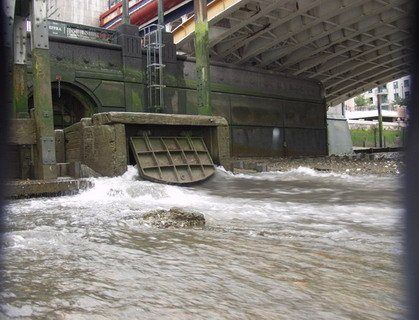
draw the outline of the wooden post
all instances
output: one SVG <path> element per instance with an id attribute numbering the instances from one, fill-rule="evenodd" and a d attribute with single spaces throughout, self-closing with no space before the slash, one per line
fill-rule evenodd
<path id="1" fill-rule="evenodd" d="M 203 115 L 212 115 L 212 110 L 210 98 L 209 50 L 209 44 L 208 31 L 209 29 L 207 17 L 207 1 L 203 0 L 194 0 L 195 26 L 195 50 L 196 60 L 197 82 L 197 92 L 198 114 Z"/>
<path id="2" fill-rule="evenodd" d="M 54 125 L 52 101 L 49 50 L 47 15 L 47 8 L 45 0 L 32 0 L 31 4 L 31 28 L 32 52 L 33 86 L 34 114 L 37 136 L 37 162 L 35 166 L 35 175 L 37 179 L 43 179 L 48 180 L 57 178 L 57 172 L 55 150 L 55 144 Z"/>

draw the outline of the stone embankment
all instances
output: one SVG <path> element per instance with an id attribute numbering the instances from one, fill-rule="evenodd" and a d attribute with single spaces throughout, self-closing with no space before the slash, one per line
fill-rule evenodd
<path id="1" fill-rule="evenodd" d="M 386 175 L 398 175 L 404 172 L 403 152 L 389 152 L 385 153 L 357 154 L 337 156 L 312 157 L 296 158 L 261 158 L 257 159 L 247 158 L 236 158 L 232 163 L 234 173 L 251 172 L 276 171 L 287 171 L 301 167 L 307 167 L 318 171 L 327 172 L 344 173 L 352 175 L 367 175 L 371 174 Z"/>

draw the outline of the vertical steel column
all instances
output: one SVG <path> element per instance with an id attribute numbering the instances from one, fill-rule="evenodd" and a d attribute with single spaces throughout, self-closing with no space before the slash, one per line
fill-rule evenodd
<path id="1" fill-rule="evenodd" d="M 129 0 L 123 0 L 123 16 L 122 23 L 125 24 L 130 24 L 129 9 Z"/>
<path id="2" fill-rule="evenodd" d="M 381 95 L 379 92 L 377 95 L 377 100 L 378 118 L 378 122 L 379 140 L 379 147 L 382 148 L 383 146 L 383 123 L 382 116 L 381 99 Z"/>
<path id="3" fill-rule="evenodd" d="M 30 17 L 31 23 L 31 36 L 32 48 L 33 82 L 34 116 L 36 125 L 37 137 L 37 161 L 35 167 L 35 176 L 39 179 L 53 179 L 57 178 L 57 174 L 55 150 L 54 123 L 52 102 L 50 69 L 49 50 L 47 15 L 47 6 L 45 0 L 32 0 L 31 5 L 31 13 Z"/>
<path id="4" fill-rule="evenodd" d="M 19 16 L 15 16 L 13 38 L 14 36 L 14 55 L 13 78 L 13 118 L 29 118 L 28 107 L 27 77 L 26 66 L 26 42 L 27 36 L 26 23 L 26 19 Z"/>
<path id="5" fill-rule="evenodd" d="M 162 0 L 158 0 L 158 25 L 163 26 L 164 26 L 164 1 Z"/>
<path id="6" fill-rule="evenodd" d="M 212 115 L 212 110 L 210 98 L 210 85 L 209 62 L 209 46 L 208 29 L 209 29 L 207 17 L 207 0 L 194 0 L 195 28 L 195 51 L 196 59 L 197 81 L 197 92 L 198 114 L 205 115 Z"/>
<path id="7" fill-rule="evenodd" d="M 165 111 L 164 110 L 164 98 L 163 71 L 164 67 L 163 60 L 163 39 L 162 37 L 165 30 L 164 23 L 164 0 L 158 0 L 158 31 L 157 29 L 159 41 L 159 66 L 160 64 L 159 73 L 159 82 L 160 86 L 159 95 L 159 112 Z"/>

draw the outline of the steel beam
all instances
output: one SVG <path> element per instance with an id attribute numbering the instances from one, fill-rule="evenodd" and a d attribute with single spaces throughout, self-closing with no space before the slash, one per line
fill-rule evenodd
<path id="1" fill-rule="evenodd" d="M 194 0 L 195 28 L 195 49 L 196 61 L 197 83 L 197 92 L 198 114 L 203 115 L 212 115 L 212 110 L 210 98 L 210 79 L 209 68 L 208 31 L 207 6 L 206 0 Z"/>
<path id="2" fill-rule="evenodd" d="M 322 83 L 327 86 L 327 83 L 331 82 L 333 83 L 337 83 L 337 79 L 347 80 L 348 76 L 352 77 L 357 75 L 357 71 L 362 72 L 373 66 L 377 66 L 377 64 L 381 63 L 385 64 L 389 62 L 388 56 L 396 55 L 396 59 L 402 56 L 407 58 L 410 54 L 408 49 L 398 47 L 394 49 L 390 48 L 388 52 L 384 54 L 377 55 L 364 60 L 360 59 L 353 62 L 348 65 L 344 65 L 345 68 L 335 73 L 331 76 L 324 79 L 322 79 Z"/>
<path id="3" fill-rule="evenodd" d="M 279 4 L 277 0 L 272 0 L 272 3 L 267 6 L 263 6 L 259 12 L 255 14 L 249 16 L 249 17 L 238 22 L 229 28 L 224 32 L 213 39 L 210 39 L 210 47 L 213 47 L 239 30 L 247 25 L 252 24 L 252 23 L 268 14 L 273 10 L 277 8 L 278 8 Z"/>
<path id="4" fill-rule="evenodd" d="M 216 21 L 222 17 L 219 16 L 223 16 L 228 12 L 236 8 L 238 4 L 242 5 L 243 0 L 214 0 L 208 4 L 207 9 L 207 20 L 212 22 Z M 193 17 L 188 18 L 183 24 L 176 28 L 173 32 L 174 43 L 178 45 L 182 45 L 185 41 L 191 37 L 195 31 L 195 18 Z"/>
<path id="5" fill-rule="evenodd" d="M 271 44 L 277 34 L 282 34 L 291 32 L 291 22 L 294 19 L 299 17 L 301 13 L 312 9 L 320 5 L 325 0 L 312 0 L 307 5 L 296 8 L 291 12 L 283 10 L 285 14 L 281 16 L 264 28 L 248 36 L 244 39 L 241 39 L 235 43 L 231 44 L 227 44 L 217 49 L 217 51 L 220 56 L 225 57 L 240 48 L 245 47 L 253 48 L 259 52 L 253 55 L 256 55 L 264 51 L 266 47 L 271 48 Z M 270 37 L 263 37 L 266 33 Z"/>
<path id="6" fill-rule="evenodd" d="M 380 61 L 368 61 L 369 66 L 362 65 L 350 71 L 347 77 L 343 77 L 339 80 L 335 79 L 332 79 L 328 82 L 322 82 L 326 90 L 331 89 L 329 88 L 334 88 L 343 83 L 347 83 L 353 79 L 357 79 L 358 76 L 372 70 L 374 70 L 379 67 L 384 67 L 395 61 L 397 61 L 408 57 L 410 54 L 406 53 L 401 55 L 398 55 L 394 58 L 389 59 L 384 56 L 379 58 Z"/>
<path id="7" fill-rule="evenodd" d="M 358 75 L 356 79 L 352 78 L 348 79 L 345 84 L 341 86 L 337 86 L 332 88 L 326 89 L 326 95 L 336 92 L 339 96 L 340 95 L 353 90 L 358 86 L 363 86 L 371 82 L 375 79 L 380 79 L 380 77 L 388 76 L 392 73 L 394 74 L 402 70 L 409 70 L 409 62 L 405 59 L 401 57 L 400 61 L 395 61 L 394 65 L 388 65 L 390 66 L 382 65 L 378 66 L 374 69 L 370 70 L 363 74 Z"/>
<path id="8" fill-rule="evenodd" d="M 125 24 L 130 24 L 129 9 L 129 0 L 122 0 L 123 4 L 122 2 L 123 9 L 122 16 L 122 23 Z"/>
<path id="9" fill-rule="evenodd" d="M 372 38 L 366 42 L 358 43 L 361 47 L 365 44 L 371 44 L 373 48 L 366 50 L 362 50 L 359 54 L 353 55 L 350 51 L 354 48 L 358 48 L 358 44 L 355 47 L 350 46 L 331 54 L 326 53 L 321 55 L 320 57 L 308 59 L 305 63 L 299 66 L 299 70 L 293 74 L 297 76 L 312 68 L 319 66 L 309 77 L 312 78 L 317 77 L 329 71 L 334 75 L 328 76 L 324 79 L 333 78 L 336 71 L 335 69 L 339 70 L 351 68 L 352 64 L 352 61 L 356 60 L 360 61 L 359 59 L 371 53 L 376 53 L 379 49 L 387 47 L 392 44 L 403 46 L 401 42 L 402 42 L 410 37 L 406 35 L 398 35 L 395 40 L 390 38 L 395 35 L 394 30 L 380 35 L 380 39 Z M 384 39 L 382 38 L 389 36 L 389 39 Z M 384 43 L 377 43 L 378 40 Z"/>
<path id="10" fill-rule="evenodd" d="M 6 0 L 1 3 L 3 12 L 4 12 L 4 16 L 6 17 L 7 21 L 2 21 L 4 28 L 2 31 L 4 32 L 3 37 L 4 35 L 4 46 L 8 48 L 12 48 L 13 47 L 12 42 L 13 44 L 13 29 L 15 13 L 16 4 L 16 0 Z"/>
<path id="11" fill-rule="evenodd" d="M 326 81 L 333 78 L 334 76 L 351 70 L 353 61 L 360 60 L 358 59 L 364 58 L 364 60 L 368 59 L 369 55 L 373 56 L 377 56 L 380 49 L 388 47 L 391 43 L 395 44 L 395 43 L 399 44 L 400 40 L 403 44 L 403 42 L 410 38 L 410 36 L 403 36 L 396 40 L 379 45 L 373 48 L 356 55 L 352 55 L 338 59 L 335 59 L 331 61 L 324 60 L 325 62 L 316 72 L 309 76 L 311 78 L 317 78 L 322 81 Z M 321 78 L 320 76 L 324 74 L 328 74 L 328 76 Z"/>
<path id="12" fill-rule="evenodd" d="M 26 43 L 27 39 L 26 20 L 25 18 L 19 16 L 15 16 L 14 23 L 14 30 L 13 34 L 14 42 L 14 54 L 13 77 L 13 112 L 12 116 L 15 118 L 25 118 L 29 117 L 28 108 L 27 74 L 26 65 Z"/>
<path id="13" fill-rule="evenodd" d="M 295 46 L 290 46 L 281 50 L 277 50 L 267 53 L 262 56 L 262 62 L 259 66 L 263 67 L 287 55 L 290 55 L 290 59 L 283 65 L 282 69 L 286 68 L 288 65 L 297 63 L 308 55 L 312 55 L 323 51 L 333 45 L 371 31 L 376 29 L 382 27 L 383 23 L 391 23 L 401 18 L 402 14 L 391 11 L 392 16 L 384 18 L 378 16 L 382 13 L 388 11 L 392 8 L 391 5 L 387 5 L 374 10 L 374 20 L 372 17 L 365 21 L 365 16 L 360 13 L 353 18 L 330 29 L 315 36 L 307 35 L 306 39 L 298 42 Z M 334 33 L 362 21 L 366 24 L 357 28 L 352 32 L 342 33 L 342 36 L 330 42 L 326 45 L 314 50 L 311 48 L 304 49 L 297 53 L 296 50 L 301 48 L 322 38 L 326 38 Z"/>
<path id="14" fill-rule="evenodd" d="M 346 92 L 342 94 L 333 93 L 326 96 L 327 104 L 330 105 L 336 105 L 350 98 L 367 91 L 375 87 L 380 84 L 386 83 L 397 79 L 404 76 L 408 75 L 409 69 L 407 68 L 401 70 L 397 72 L 390 72 L 390 74 L 381 77 L 364 83 L 360 86 L 358 86 L 352 90 Z"/>
<path id="15" fill-rule="evenodd" d="M 164 26 L 164 1 L 162 0 L 158 0 L 158 25 L 163 26 Z"/>

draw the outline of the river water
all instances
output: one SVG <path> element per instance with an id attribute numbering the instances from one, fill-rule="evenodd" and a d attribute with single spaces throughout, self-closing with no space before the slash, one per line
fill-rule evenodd
<path id="1" fill-rule="evenodd" d="M 233 175 L 220 169 L 211 180 L 193 187 L 170 186 L 138 180 L 135 168 L 131 167 L 123 177 L 94 179 L 94 188 L 73 196 L 19 200 L 10 202 L 6 209 L 8 213 L 5 237 L 5 255 L 0 319 L 334 319 L 403 319 L 405 315 L 402 282 L 402 220 L 401 185 L 398 177 L 352 176 L 316 172 L 306 168 L 283 172 Z M 204 213 L 207 223 L 205 229 L 158 229 L 142 222 L 141 215 L 147 211 L 177 207 Z"/>

